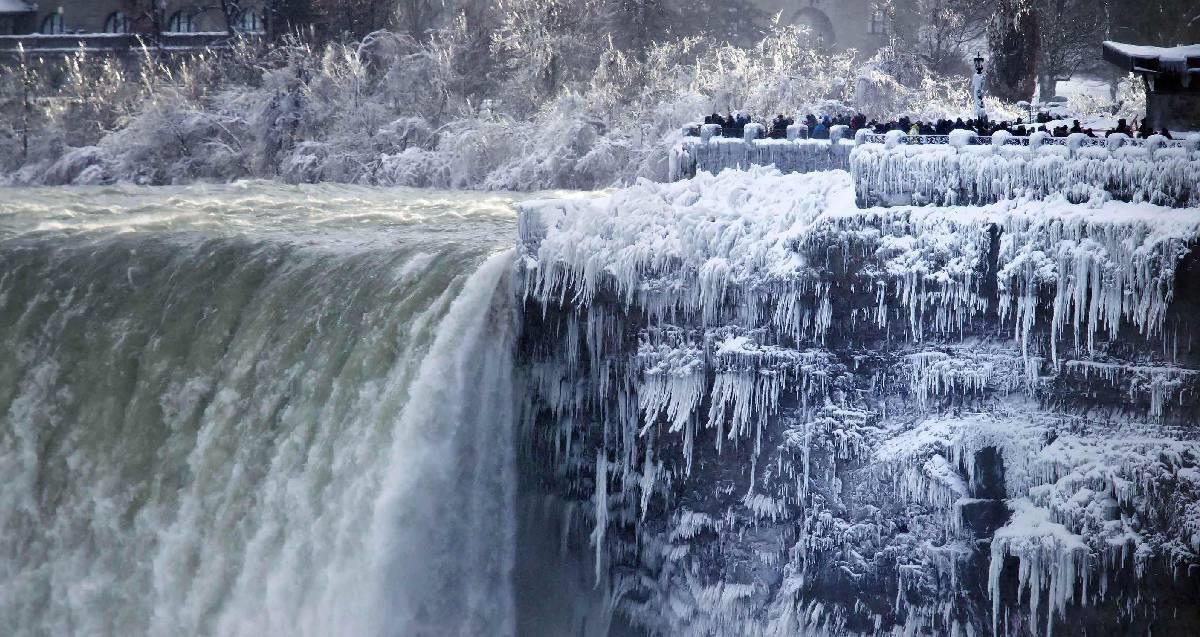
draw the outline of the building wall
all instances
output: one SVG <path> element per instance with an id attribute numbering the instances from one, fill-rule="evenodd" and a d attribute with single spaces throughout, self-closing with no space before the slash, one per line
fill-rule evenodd
<path id="1" fill-rule="evenodd" d="M 39 2 L 37 18 L 32 27 L 33 31 L 38 31 L 46 17 L 59 11 L 61 6 L 65 32 L 103 33 L 108 17 L 118 10 L 124 12 L 130 22 L 130 32 L 151 33 L 154 29 L 154 21 L 150 11 L 152 4 L 149 0 L 43 0 Z M 166 23 L 179 11 L 192 16 L 193 32 L 222 31 L 226 28 L 217 2 L 206 0 L 167 0 L 162 18 Z M 254 6 L 247 3 L 241 3 L 247 7 Z M 261 7 L 254 8 L 261 13 Z"/>
<path id="2" fill-rule="evenodd" d="M 841 49 L 854 49 L 865 55 L 870 55 L 884 44 L 887 36 L 883 32 L 889 26 L 877 21 L 876 26 L 877 33 L 872 33 L 872 15 L 874 11 L 875 0 L 754 0 L 761 10 L 771 16 L 779 14 L 784 24 L 803 24 L 813 30 L 813 36 L 823 45 Z"/>
<path id="3" fill-rule="evenodd" d="M 1156 130 L 1165 127 L 1173 131 L 1193 131 L 1200 130 L 1200 92 L 1182 93 L 1170 94 L 1151 93 L 1147 95 L 1147 118 Z"/>
<path id="4" fill-rule="evenodd" d="M 804 24 L 812 29 L 814 38 L 824 45 L 842 49 L 852 48 L 869 56 L 885 42 L 885 34 L 871 32 L 874 0 L 752 0 L 768 15 L 779 14 L 784 24 Z M 150 0 L 42 0 L 38 5 L 37 17 L 27 28 L 35 32 L 40 30 L 44 19 L 61 8 L 66 32 L 103 33 L 107 18 L 116 11 L 122 11 L 130 20 L 130 31 L 148 33 L 153 32 L 153 20 L 148 12 L 152 4 Z M 208 0 L 167 0 L 163 19 L 168 22 L 178 10 L 193 15 L 193 31 L 224 31 L 224 22 L 219 9 L 219 2 Z M 261 13 L 262 7 L 255 7 Z"/>

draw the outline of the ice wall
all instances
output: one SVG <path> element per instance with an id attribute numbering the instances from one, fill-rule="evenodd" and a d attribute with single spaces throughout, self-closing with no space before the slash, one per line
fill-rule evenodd
<path id="1" fill-rule="evenodd" d="M 698 171 L 717 173 L 727 169 L 743 170 L 753 166 L 773 166 L 784 173 L 800 173 L 849 168 L 849 159 L 853 145 L 849 140 L 790 139 L 765 139 L 747 140 L 717 137 L 705 139 L 697 137 L 686 137 L 672 151 L 670 158 L 670 181 L 694 177 Z"/>
<path id="2" fill-rule="evenodd" d="M 997 132 L 994 137 L 965 140 L 948 137 L 909 138 L 898 133 L 896 139 L 878 144 L 860 138 L 849 159 L 860 205 L 919 204 L 953 205 L 984 204 L 1023 197 L 1046 198 L 1060 194 L 1073 203 L 1113 199 L 1178 207 L 1200 207 L 1200 136 L 1174 142 L 1161 137 L 1134 141 L 1122 135 L 1096 139 L 1078 133 L 1065 139 L 1048 138 L 1044 133 L 1021 139 Z"/>
<path id="3" fill-rule="evenodd" d="M 619 613 L 652 635 L 1018 635 L 1107 631 L 1128 634 L 1188 635 L 1200 628 L 1200 443 L 1195 442 L 1200 361 L 1189 317 L 1198 307 L 1200 212 L 1118 202 L 1077 205 L 1059 197 L 974 207 L 857 209 L 850 175 L 837 171 L 802 175 L 752 167 L 665 185 L 644 183 L 599 199 L 529 202 L 521 208 L 518 294 L 525 300 L 520 358 L 527 392 L 521 421 L 546 489 L 577 501 L 598 583 L 613 590 Z"/>

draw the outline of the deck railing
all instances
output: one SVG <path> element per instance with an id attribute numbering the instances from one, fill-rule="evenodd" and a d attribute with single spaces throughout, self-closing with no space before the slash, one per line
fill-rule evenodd
<path id="1" fill-rule="evenodd" d="M 1055 137 L 1047 135 L 1009 135 L 1001 137 L 1003 146 L 1029 146 L 1034 144 L 1044 146 L 1085 147 L 1145 147 L 1154 143 L 1160 148 L 1189 148 L 1190 140 L 1168 139 L 1164 138 L 1152 139 L 1133 138 L 1125 135 L 1109 137 L 1089 137 L 1082 133 L 1066 137 Z M 911 135 L 903 134 L 896 138 L 899 145 L 951 145 L 951 135 Z M 855 138 L 856 145 L 869 143 L 886 144 L 888 140 L 887 134 L 867 133 L 860 131 Z M 967 137 L 966 145 L 979 146 L 991 146 L 997 144 L 992 135 Z"/>

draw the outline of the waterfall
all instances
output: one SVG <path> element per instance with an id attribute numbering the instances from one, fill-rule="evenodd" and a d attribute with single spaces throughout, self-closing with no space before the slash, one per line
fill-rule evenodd
<path id="1" fill-rule="evenodd" d="M 324 209 L 315 221 L 287 212 L 256 191 L 240 212 L 189 191 L 120 199 L 118 213 L 78 200 L 112 194 L 64 195 L 68 203 L 35 192 L 36 210 L 0 203 L 0 614 L 6 635 L 512 635 L 516 624 L 511 577 L 516 551 L 516 486 L 513 431 L 511 251 L 496 253 L 515 234 L 510 209 L 473 221 L 461 202 L 434 203 L 451 208 L 452 223 L 422 221 L 434 204 L 419 199 L 396 221 L 377 209 L 362 212 L 361 192 L 326 204 L 353 208 L 341 219 Z M 41 215 L 61 205 L 52 222 Z"/>
<path id="2" fill-rule="evenodd" d="M 387 620 L 380 633 L 404 637 L 420 635 L 512 635 L 515 629 L 515 607 L 511 587 L 516 527 L 515 441 L 512 428 L 515 396 L 512 383 L 513 314 L 508 280 L 514 252 L 508 251 L 492 257 L 468 282 L 452 305 L 422 366 L 400 419 L 398 434 L 393 442 L 381 501 L 372 530 L 376 553 L 385 558 L 380 589 Z M 462 499 L 446 498 L 450 494 L 461 494 Z"/>

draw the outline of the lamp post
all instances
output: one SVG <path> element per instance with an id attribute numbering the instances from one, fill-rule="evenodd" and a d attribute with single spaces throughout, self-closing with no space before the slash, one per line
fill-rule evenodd
<path id="1" fill-rule="evenodd" d="M 983 101 L 985 77 L 984 74 L 984 58 L 980 55 L 976 55 L 974 59 L 975 73 L 972 77 L 972 98 L 976 119 L 986 120 L 987 116 Z"/>

